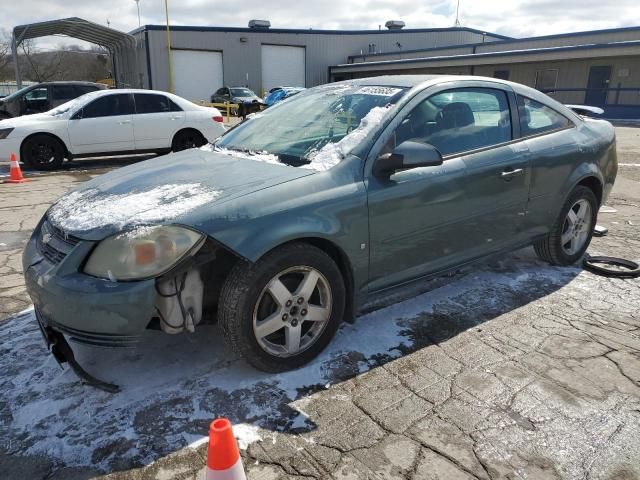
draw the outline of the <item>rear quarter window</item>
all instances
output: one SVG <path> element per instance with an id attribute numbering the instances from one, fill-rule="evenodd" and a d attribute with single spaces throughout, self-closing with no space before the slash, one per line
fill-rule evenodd
<path id="1" fill-rule="evenodd" d="M 530 136 L 571 127 L 573 124 L 569 119 L 553 109 L 541 103 L 526 97 L 518 96 L 518 109 L 522 136 Z"/>

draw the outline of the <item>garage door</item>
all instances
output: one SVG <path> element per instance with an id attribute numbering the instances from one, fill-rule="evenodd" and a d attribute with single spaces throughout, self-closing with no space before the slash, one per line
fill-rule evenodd
<path id="1" fill-rule="evenodd" d="M 223 75 L 222 52 L 197 51 L 191 50 L 172 50 L 172 55 L 174 86 L 174 90 L 176 94 L 190 100 L 204 100 L 208 101 L 213 93 L 218 89 L 223 86 Z"/>
<path id="2" fill-rule="evenodd" d="M 305 48 L 301 47 L 266 45 L 262 45 L 262 88 L 266 91 L 277 86 L 292 86 L 305 87 Z"/>

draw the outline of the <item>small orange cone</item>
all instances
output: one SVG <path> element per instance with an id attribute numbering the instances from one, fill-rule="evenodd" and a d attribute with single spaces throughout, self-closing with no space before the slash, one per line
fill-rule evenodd
<path id="1" fill-rule="evenodd" d="M 205 480 L 246 480 L 245 474 L 237 443 L 233 433 L 231 422 L 225 418 L 219 418 L 210 423 L 208 454 Z"/>
<path id="2" fill-rule="evenodd" d="M 15 153 L 12 153 L 10 157 L 10 178 L 2 183 L 20 183 L 27 182 L 30 180 L 24 178 L 22 174 L 21 169 L 17 160 Z"/>

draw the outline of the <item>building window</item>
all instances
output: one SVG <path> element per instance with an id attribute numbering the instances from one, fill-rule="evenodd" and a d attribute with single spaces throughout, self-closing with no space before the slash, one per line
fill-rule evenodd
<path id="1" fill-rule="evenodd" d="M 509 80 L 509 74 L 510 74 L 509 70 L 495 70 L 493 76 L 495 78 L 505 80 Z"/>
<path id="2" fill-rule="evenodd" d="M 540 70 L 536 72 L 535 88 L 541 91 L 546 93 L 555 90 L 557 85 L 558 69 L 546 69 L 544 70 Z"/>

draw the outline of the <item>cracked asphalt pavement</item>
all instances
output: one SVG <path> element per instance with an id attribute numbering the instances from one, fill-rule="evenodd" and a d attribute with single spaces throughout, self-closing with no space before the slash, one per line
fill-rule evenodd
<path id="1" fill-rule="evenodd" d="M 415 296 L 360 316 L 354 325 L 345 324 L 327 350 L 309 366 L 295 372 L 272 376 L 252 370 L 223 346 L 216 325 L 199 328 L 194 335 L 169 336 L 152 332 L 137 350 L 118 351 L 78 347 L 78 356 L 90 371 L 121 384 L 123 391 L 115 396 L 81 385 L 71 372 L 61 370 L 45 351 L 24 289 L 20 261 L 21 248 L 48 205 L 68 189 L 93 176 L 132 160 L 82 161 L 59 173 L 32 175 L 33 182 L 0 187 L 0 479 L 200 479 L 207 449 L 201 440 L 211 419 L 222 414 L 241 426 L 242 455 L 249 479 L 618 479 L 640 479 L 640 280 L 600 277 L 578 268 L 553 268 L 537 260 L 529 248 L 456 275 L 415 286 Z M 640 260 L 640 129 L 621 126 L 617 129 L 620 167 L 616 186 L 598 223 L 609 227 L 609 235 L 594 240 L 588 252 Z"/>

